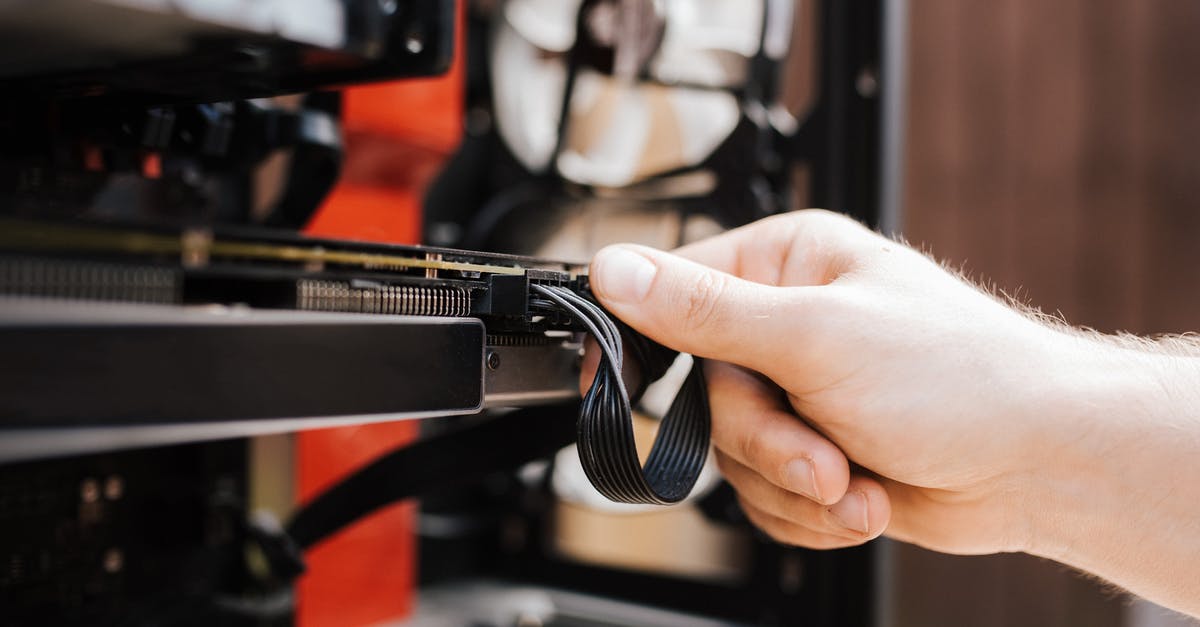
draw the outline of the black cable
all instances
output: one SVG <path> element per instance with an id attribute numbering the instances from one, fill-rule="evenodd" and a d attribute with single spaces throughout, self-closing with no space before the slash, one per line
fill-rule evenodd
<path id="1" fill-rule="evenodd" d="M 616 322 L 596 304 L 565 287 L 532 284 L 531 289 L 542 298 L 533 300 L 533 306 L 565 313 L 583 325 L 596 339 L 601 355 L 595 376 L 580 405 L 577 446 L 584 471 L 592 485 L 607 498 L 616 502 L 665 505 L 679 502 L 689 494 L 699 476 L 707 456 L 711 418 L 700 360 L 696 360 L 684 383 L 663 419 L 644 468 L 639 461 L 633 432 L 631 399 L 621 375 L 627 345 L 642 369 L 643 381 L 634 397 L 639 396 L 646 383 L 662 376 L 671 363 L 674 353 Z"/>
<path id="2" fill-rule="evenodd" d="M 247 538 L 261 549 L 270 569 L 269 589 L 264 593 L 237 598 L 221 596 L 207 600 L 194 614 L 201 617 L 199 610 L 224 617 L 258 621 L 286 615 L 293 607 L 289 583 L 305 571 L 303 553 L 352 523 L 389 504 L 466 484 L 494 472 L 511 471 L 530 461 L 548 457 L 575 440 L 575 429 L 568 417 L 579 411 L 576 402 L 522 409 L 451 432 L 398 448 L 380 457 L 301 506 L 284 530 L 269 521 L 259 519 L 246 521 Z"/>
<path id="3" fill-rule="evenodd" d="M 707 394 L 700 363 L 697 359 L 662 422 L 644 468 L 639 462 L 633 434 L 631 397 L 621 376 L 626 347 L 642 371 L 642 380 L 632 398 L 639 398 L 647 382 L 661 378 L 677 355 L 615 320 L 595 303 L 564 287 L 532 284 L 534 309 L 567 314 L 596 338 L 602 353 L 596 376 L 579 405 L 526 408 L 458 431 L 408 445 L 384 455 L 303 505 L 281 534 L 264 532 L 254 537 L 267 548 L 278 574 L 288 580 L 304 568 L 299 554 L 353 522 L 390 503 L 459 485 L 490 472 L 511 470 L 529 461 L 551 455 L 574 439 L 586 474 L 597 490 L 614 502 L 668 504 L 680 502 L 691 491 L 707 458 L 710 420 Z M 579 418 L 574 428 L 564 417 L 576 412 Z"/>
<path id="4" fill-rule="evenodd" d="M 576 438 L 569 417 L 576 409 L 575 403 L 522 409 L 454 432 L 420 441 L 393 451 L 377 459 L 303 505 L 288 524 L 286 536 L 301 549 L 307 549 L 353 522 L 384 506 L 405 499 L 439 491 L 473 480 L 492 472 L 512 470 L 527 462 L 552 455 Z"/>

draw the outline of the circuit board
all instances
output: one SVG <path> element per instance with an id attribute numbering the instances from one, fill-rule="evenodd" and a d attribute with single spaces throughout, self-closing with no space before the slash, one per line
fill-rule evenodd
<path id="1" fill-rule="evenodd" d="M 527 257 L 418 246 L 398 246 L 309 238 L 279 231 L 238 229 L 216 230 L 0 219 L 0 294 L 171 304 L 240 304 L 253 307 L 382 314 L 480 317 L 493 324 L 489 330 L 527 333 L 559 326 L 556 319 L 534 321 L 527 311 L 528 283 L 563 285 L 579 290 L 587 288 L 581 265 Z"/>
<path id="2" fill-rule="evenodd" d="M 435 248 L 323 240 L 270 230 L 192 228 L 2 218 L 0 228 L 0 365 L 0 461 L 378 421 L 474 413 L 486 406 L 524 406 L 578 397 L 579 322 L 554 312 L 532 309 L 534 285 L 547 285 L 586 293 L 587 279 L 579 265 L 533 258 Z"/>

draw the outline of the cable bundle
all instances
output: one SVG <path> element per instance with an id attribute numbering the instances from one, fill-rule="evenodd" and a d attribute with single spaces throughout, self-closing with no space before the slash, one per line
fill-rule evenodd
<path id="1" fill-rule="evenodd" d="M 616 502 L 665 505 L 679 502 L 689 494 L 701 471 L 708 453 L 710 415 L 707 393 L 699 360 L 696 361 L 663 419 L 644 468 L 638 459 L 633 429 L 631 397 L 621 376 L 624 359 L 623 335 L 641 370 L 643 381 L 633 398 L 638 398 L 648 382 L 663 376 L 675 354 L 643 336 L 618 323 L 596 304 L 565 287 L 532 284 L 531 289 L 541 297 L 531 302 L 536 308 L 565 314 L 584 325 L 600 345 L 601 355 L 596 374 L 580 405 L 577 446 L 584 471 L 595 488 L 607 498 Z"/>

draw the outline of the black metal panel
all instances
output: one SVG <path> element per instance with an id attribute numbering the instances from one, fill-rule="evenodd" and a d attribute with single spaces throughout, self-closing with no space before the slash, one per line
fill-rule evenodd
<path id="1" fill-rule="evenodd" d="M 354 316 L 336 316 L 340 321 L 320 321 L 319 315 L 286 322 L 123 324 L 63 324 L 0 326 L 0 425 L 6 428 L 184 423 L 348 415 L 458 413 L 478 409 L 482 402 L 483 325 L 477 320 L 392 317 L 391 322 L 351 320 Z"/>
<path id="2" fill-rule="evenodd" d="M 308 24 L 337 33 L 336 42 L 312 41 L 286 28 L 262 25 L 253 15 L 281 10 L 259 2 L 221 3 L 197 14 L 181 7 L 88 0 L 7 3 L 0 10 L 0 51 L 7 55 L 0 67 L 0 85 L 5 89 L 0 104 L 17 100 L 55 100 L 104 97 L 132 103 L 159 104 L 232 100 L 301 92 L 360 82 L 441 74 L 449 68 L 455 48 L 455 0 L 342 0 L 339 15 L 344 23 Z M 131 33 L 127 38 L 113 38 L 113 21 Z M 293 19 L 302 23 L 307 15 L 299 12 Z"/>
<path id="3" fill-rule="evenodd" d="M 820 63 L 817 106 L 806 124 L 805 141 L 810 142 L 812 174 L 809 205 L 847 213 L 870 225 L 878 224 L 881 199 L 881 152 L 880 105 L 882 88 L 895 88 L 899 85 L 881 83 L 881 52 L 883 37 L 883 0 L 868 2 L 845 2 L 827 1 L 819 3 L 819 28 Z"/>
<path id="4" fill-rule="evenodd" d="M 579 398 L 580 363 L 580 343 L 562 338 L 549 339 L 537 336 L 502 336 L 489 338 L 485 387 L 485 403 L 487 407 L 523 407 Z"/>

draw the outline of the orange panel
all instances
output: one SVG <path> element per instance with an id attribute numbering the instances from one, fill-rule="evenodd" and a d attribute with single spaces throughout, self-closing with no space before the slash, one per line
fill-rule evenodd
<path id="1" fill-rule="evenodd" d="M 417 243 L 420 238 L 421 198 L 426 187 L 436 175 L 449 153 L 437 151 L 360 131 L 347 134 L 345 163 L 339 182 L 307 226 L 305 233 L 322 236 L 401 244 Z"/>
<path id="2" fill-rule="evenodd" d="M 298 582 L 297 624 L 304 627 L 368 625 L 406 616 L 412 610 L 415 572 L 414 503 L 405 503 L 385 508 L 330 538 L 307 553 L 308 572 Z M 305 432 L 298 435 L 299 493 L 302 502 L 348 473 L 395 446 L 416 438 L 418 424 L 413 421 L 398 422 Z"/>
<path id="3" fill-rule="evenodd" d="M 415 243 L 420 237 L 420 195 L 411 190 L 395 190 L 350 183 L 339 184 L 332 195 L 338 202 L 326 207 L 334 207 L 333 211 L 323 210 L 313 218 L 307 233 L 328 237 L 390 243 Z"/>
<path id="4" fill-rule="evenodd" d="M 420 236 L 420 204 L 424 189 L 460 141 L 463 112 L 463 8 L 460 0 L 457 56 L 447 76 L 347 89 L 344 93 L 344 129 L 346 133 L 346 157 L 340 181 L 305 230 L 309 235 L 402 244 L 417 243 Z M 415 585 L 414 503 L 405 503 L 385 508 L 337 534 L 307 553 L 309 570 L 298 582 L 297 624 L 301 627 L 315 627 L 367 625 L 405 617 L 411 612 Z M 379 455 L 417 437 L 417 423 L 410 421 L 303 432 L 297 437 L 298 493 L 302 501 Z"/>
<path id="5" fill-rule="evenodd" d="M 463 119 L 462 76 L 461 64 L 456 62 L 446 77 L 352 88 L 345 91 L 343 104 L 346 120 L 345 129 L 352 132 L 365 130 L 374 134 L 397 138 L 407 143 L 413 143 L 450 153 L 460 142 Z"/>

